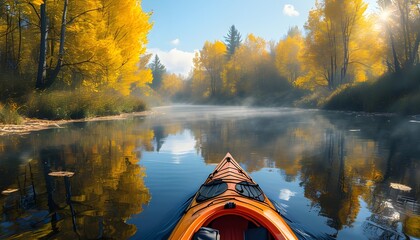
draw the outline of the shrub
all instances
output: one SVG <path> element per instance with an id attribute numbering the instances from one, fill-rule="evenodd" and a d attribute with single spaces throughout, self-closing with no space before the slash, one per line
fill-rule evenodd
<path id="1" fill-rule="evenodd" d="M 295 101 L 294 105 L 295 107 L 310 108 L 317 108 L 322 105 L 328 95 L 328 93 L 325 89 L 321 89 L 321 88 L 314 91 L 305 95 L 297 101 Z"/>
<path id="2" fill-rule="evenodd" d="M 376 81 L 371 83 L 364 83 L 354 84 L 351 86 L 336 90 L 327 100 L 323 108 L 334 110 L 366 111 L 369 112 L 392 112 L 406 114 L 419 114 L 420 112 L 419 102 L 420 84 L 420 66 L 401 73 L 397 73 L 387 74 L 383 76 Z"/>
<path id="3" fill-rule="evenodd" d="M 325 109 L 336 110 L 359 111 L 363 111 L 365 103 L 363 99 L 364 92 L 369 88 L 369 84 L 364 83 L 356 85 L 347 85 L 340 88 L 335 91 L 325 100 L 323 105 Z"/>
<path id="4" fill-rule="evenodd" d="M 6 102 L 10 99 L 18 99 L 23 96 L 30 92 L 32 88 L 35 84 L 33 81 L 33 76 L 22 75 L 13 73 L 6 71 L 2 71 L 0 65 L 0 101 Z"/>
<path id="5" fill-rule="evenodd" d="M 390 106 L 390 111 L 400 113 L 406 115 L 411 115 L 420 114 L 420 90 L 417 91 L 403 97 Z"/>
<path id="6" fill-rule="evenodd" d="M 141 100 L 135 97 L 129 96 L 123 96 L 116 91 L 95 92 L 84 90 L 80 90 L 78 91 L 57 91 L 34 93 L 29 97 L 26 106 L 26 114 L 31 117 L 46 119 L 78 119 L 90 117 L 101 116 L 116 115 L 125 112 L 144 111 L 146 107 L 145 103 Z"/>
<path id="7" fill-rule="evenodd" d="M 10 103 L 12 104 L 2 105 L 0 103 L 0 123 L 7 124 L 20 124 L 24 121 L 23 120 L 22 116 L 18 113 L 18 109 L 16 104 Z"/>

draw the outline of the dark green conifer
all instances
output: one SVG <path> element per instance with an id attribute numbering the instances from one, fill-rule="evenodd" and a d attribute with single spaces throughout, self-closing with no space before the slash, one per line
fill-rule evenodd
<path id="1" fill-rule="evenodd" d="M 242 40 L 241 39 L 241 35 L 234 25 L 232 25 L 229 29 L 228 35 L 224 37 L 225 39 L 225 43 L 227 47 L 227 54 L 229 58 L 235 53 L 236 47 L 237 49 L 240 45 Z"/>
<path id="2" fill-rule="evenodd" d="M 157 89 L 161 86 L 161 81 L 162 83 L 163 76 L 166 72 L 166 67 L 161 63 L 159 58 L 157 54 L 156 53 L 154 60 L 149 64 L 149 68 L 152 70 L 153 80 L 151 87 L 156 90 Z"/>

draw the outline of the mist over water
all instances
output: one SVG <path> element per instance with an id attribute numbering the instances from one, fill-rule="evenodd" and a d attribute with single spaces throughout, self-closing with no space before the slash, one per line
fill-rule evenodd
<path id="1" fill-rule="evenodd" d="M 156 239 L 164 235 L 177 220 L 174 216 L 182 212 L 181 206 L 191 197 L 228 151 L 248 171 L 270 199 L 275 201 L 290 224 L 301 238 L 376 239 L 403 239 L 407 236 L 418 236 L 420 177 L 420 125 L 411 119 L 367 114 L 328 112 L 287 108 L 263 108 L 178 105 L 153 109 L 153 115 L 113 121 L 70 124 L 61 129 L 54 129 L 21 136 L 0 137 L 0 190 L 23 187 L 26 173 L 25 189 L 15 194 L 0 197 L 0 203 L 4 205 L 0 228 L 0 237 L 5 238 L 13 236 L 30 237 L 50 236 L 64 239 L 78 236 L 82 238 L 115 237 L 122 239 Z M 63 178 L 52 178 L 47 175 L 49 170 L 72 170 L 76 174 L 66 183 Z M 28 162 L 31 164 L 33 185 L 30 180 Z M 33 200 L 32 184 L 37 198 Z M 24 198 L 27 204 L 14 200 Z M 70 191 L 71 201 L 65 199 Z"/>

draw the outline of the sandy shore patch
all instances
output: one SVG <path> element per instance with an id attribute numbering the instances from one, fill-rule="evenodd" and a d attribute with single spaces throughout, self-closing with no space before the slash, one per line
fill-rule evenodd
<path id="1" fill-rule="evenodd" d="M 83 119 L 71 120 L 47 120 L 37 119 L 25 118 L 22 124 L 17 125 L 11 124 L 0 124 L 0 136 L 4 135 L 13 134 L 27 134 L 31 132 L 54 128 L 60 128 L 67 123 L 78 122 L 104 121 L 113 120 L 121 120 L 126 119 L 130 117 L 151 115 L 153 113 L 150 111 L 143 111 L 145 112 L 127 113 L 112 116 L 96 117 Z"/>

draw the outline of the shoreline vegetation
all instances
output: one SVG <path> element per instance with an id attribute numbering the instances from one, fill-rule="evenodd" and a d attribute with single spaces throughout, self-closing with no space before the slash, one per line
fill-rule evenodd
<path id="1" fill-rule="evenodd" d="M 95 117 L 89 117 L 81 119 L 57 120 L 48 120 L 29 118 L 22 118 L 20 124 L 4 124 L 0 123 L 0 136 L 8 135 L 13 134 L 27 134 L 31 132 L 49 129 L 54 128 L 62 128 L 62 126 L 69 123 L 82 122 L 106 121 L 113 120 L 123 120 L 128 118 L 133 117 L 147 116 L 153 114 L 151 111 L 146 110 L 141 112 L 124 113 L 116 115 L 105 116 Z"/>
<path id="2" fill-rule="evenodd" d="M 83 90 L 63 91 L 65 90 L 45 91 L 40 92 L 35 91 L 19 98 L 13 100 L 9 99 L 5 105 L 0 102 L 0 123 L 15 124 L 22 122 L 23 117 L 32 118 L 52 120 L 61 120 L 80 119 L 92 117 L 117 115 L 123 113 L 138 112 L 145 111 L 147 107 L 145 102 L 138 97 L 129 95 L 125 96 L 112 89 L 95 92 L 90 90 L 82 89 Z"/>
<path id="3" fill-rule="evenodd" d="M 205 41 L 202 48 L 196 52 L 193 62 L 193 67 L 187 79 L 168 73 L 156 54 L 150 66 L 153 76 L 152 88 L 168 102 L 175 101 L 204 104 L 209 103 L 216 104 L 225 103 L 237 105 L 279 106 L 387 113 L 410 115 L 420 114 L 420 24 L 420 10 L 418 1 L 407 1 L 403 0 L 385 1 L 378 0 L 378 9 L 370 14 L 367 10 L 368 4 L 362 0 L 350 0 L 336 1 L 323 0 L 316 2 L 314 7 L 309 11 L 308 19 L 303 27 L 291 26 L 287 34 L 278 41 L 269 41 L 251 33 L 244 37 L 233 24 L 221 40 Z"/>
<path id="4" fill-rule="evenodd" d="M 146 67 L 151 55 L 146 53 L 147 36 L 153 25 L 150 20 L 151 14 L 142 10 L 141 1 L 133 0 L 119 1 L 115 0 L 99 1 L 54 1 L 46 0 L 12 1 L 7 0 L 0 2 L 0 123 L 15 124 L 24 123 L 24 117 L 41 119 L 56 120 L 82 119 L 99 116 L 117 115 L 123 113 L 145 111 L 146 105 L 142 99 L 147 96 L 148 86 L 152 81 L 151 70 Z"/>
<path id="5" fill-rule="evenodd" d="M 323 108 L 329 110 L 353 111 L 364 112 L 394 113 L 404 115 L 416 115 L 420 114 L 420 66 L 416 66 L 404 72 L 390 73 L 384 75 L 374 82 L 368 82 L 345 86 L 344 87 L 333 92 L 324 104 Z"/>
<path id="6" fill-rule="evenodd" d="M 145 116 L 152 113 L 148 111 L 146 103 L 137 97 L 120 95 L 116 92 L 98 93 L 82 91 L 57 91 L 49 93 L 45 92 L 31 94 L 26 100 L 26 107 L 19 107 L 17 103 L 0 104 L 0 135 L 15 134 L 24 134 L 34 131 L 52 128 L 58 128 L 65 124 L 75 122 L 110 120 L 124 119 L 131 116 Z M 322 95 L 299 93 L 299 98 L 291 96 L 292 94 L 279 96 L 280 102 L 261 98 L 245 99 L 218 100 L 216 99 L 191 103 L 195 104 L 244 105 L 256 106 L 314 108 L 337 111 L 395 114 L 411 116 L 420 114 L 420 80 L 420 67 L 416 66 L 408 71 L 401 73 L 390 73 L 380 77 L 377 81 L 346 85 L 333 92 L 328 96 Z M 270 101 L 270 104 L 264 103 Z"/>
<path id="7" fill-rule="evenodd" d="M 244 37 L 233 24 L 228 30 L 223 40 L 205 41 L 202 48 L 194 54 L 192 69 L 188 77 L 167 72 L 159 57 L 146 52 L 147 37 L 153 25 L 150 18 L 153 13 L 144 12 L 138 0 L 117 1 L 109 0 L 106 4 L 90 1 L 70 2 L 30 0 L 30 4 L 17 1 L 6 1 L 0 8 L 0 87 L 0 124 L 23 124 L 27 119 L 70 120 L 145 111 L 147 107 L 175 102 L 198 104 L 244 105 L 274 107 L 318 108 L 330 110 L 393 113 L 404 115 L 420 115 L 420 9 L 417 1 L 378 1 L 378 11 L 371 13 L 366 12 L 368 4 L 363 0 L 317 1 L 310 11 L 303 29 L 291 25 L 287 34 L 278 41 L 269 41 L 251 33 Z"/>

